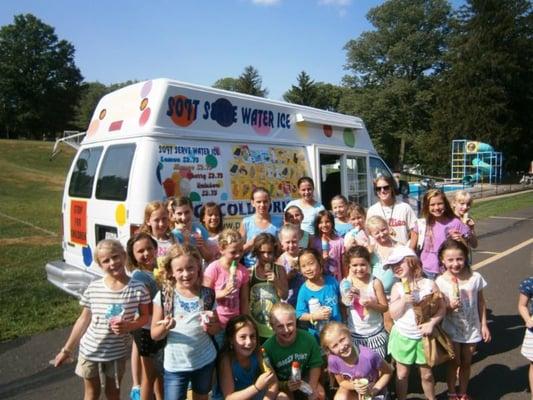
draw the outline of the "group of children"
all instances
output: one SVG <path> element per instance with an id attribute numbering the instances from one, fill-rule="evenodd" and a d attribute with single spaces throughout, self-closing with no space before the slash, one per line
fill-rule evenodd
<path id="1" fill-rule="evenodd" d="M 239 230 L 223 228 L 223 216 L 217 203 L 206 203 L 200 210 L 200 222 L 193 221 L 193 206 L 188 198 L 171 198 L 165 203 L 155 201 L 146 206 L 144 223 L 139 232 L 129 239 L 126 249 L 116 240 L 102 240 L 95 249 L 95 260 L 104 271 L 104 278 L 91 283 L 81 299 L 83 310 L 66 343 L 54 361 L 57 367 L 68 360 L 78 342 L 80 349 L 76 373 L 84 379 L 85 399 L 97 399 L 103 386 L 108 399 L 119 399 L 119 386 L 129 348 L 128 333 L 133 334 L 131 361 L 134 386 L 140 385 L 141 399 L 185 399 L 189 389 L 195 399 L 220 398 L 233 399 L 264 399 L 325 398 L 328 387 L 337 399 L 386 399 L 389 394 L 387 388 L 395 363 L 397 399 L 406 399 L 410 365 L 419 365 L 424 393 L 428 399 L 435 399 L 434 381 L 421 342 L 439 323 L 452 339 L 456 356 L 448 365 L 448 398 L 465 400 L 472 355 L 479 340 L 490 341 L 483 290 L 486 283 L 478 273 L 470 270 L 469 245 L 475 244 L 474 223 L 466 214 L 471 202 L 466 192 L 456 195 L 453 209 L 442 192 L 433 189 L 425 194 L 422 217 L 412 229 L 411 243 L 419 245 L 420 260 L 413 249 L 396 242 L 386 220 L 378 215 L 366 219 L 364 207 L 349 202 L 341 195 L 333 197 L 330 212 L 314 199 L 314 182 L 307 176 L 297 182 L 301 198 L 288 203 L 282 222 L 269 214 L 270 195 L 264 188 L 256 188 L 250 197 L 256 213 L 243 219 Z M 418 321 L 414 308 L 425 296 L 441 293 L 437 311 L 426 321 Z"/>

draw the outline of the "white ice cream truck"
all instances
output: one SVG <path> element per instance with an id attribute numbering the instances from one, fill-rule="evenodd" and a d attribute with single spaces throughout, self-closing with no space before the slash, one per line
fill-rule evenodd
<path id="1" fill-rule="evenodd" d="M 46 264 L 48 280 L 66 292 L 79 296 L 91 280 L 101 276 L 101 270 L 92 258 L 96 243 L 105 238 L 118 238 L 123 244 L 142 223 L 145 205 L 150 201 L 163 200 L 170 196 L 188 196 L 194 204 L 196 216 L 202 203 L 214 201 L 221 205 L 226 226 L 238 227 L 242 217 L 254 213 L 249 198 L 255 186 L 264 186 L 272 195 L 272 214 L 282 214 L 285 204 L 297 195 L 296 181 L 303 175 L 312 176 L 316 186 L 316 198 L 329 208 L 330 199 L 337 194 L 343 194 L 350 200 L 368 206 L 372 200 L 372 179 L 378 174 L 391 174 L 376 152 L 362 120 L 355 117 L 277 101 L 164 79 L 156 79 L 128 86 L 107 95 L 99 102 L 67 176 L 61 209 L 63 221 L 63 259 Z"/>

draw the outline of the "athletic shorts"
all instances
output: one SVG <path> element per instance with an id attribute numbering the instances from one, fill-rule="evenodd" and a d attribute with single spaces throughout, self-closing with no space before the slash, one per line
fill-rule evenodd
<path id="1" fill-rule="evenodd" d="M 401 335 L 393 325 L 389 338 L 388 347 L 388 353 L 398 362 L 405 365 L 414 365 L 412 364 L 422 365 L 426 364 L 426 360 L 423 347 L 422 339 L 411 339 Z"/>
<path id="2" fill-rule="evenodd" d="M 156 355 L 160 349 L 164 347 L 166 340 L 157 341 L 153 340 L 150 334 L 150 330 L 146 329 L 138 329 L 131 333 L 133 337 L 134 341 L 137 346 L 138 350 L 140 356 L 147 357 L 152 357 Z"/>

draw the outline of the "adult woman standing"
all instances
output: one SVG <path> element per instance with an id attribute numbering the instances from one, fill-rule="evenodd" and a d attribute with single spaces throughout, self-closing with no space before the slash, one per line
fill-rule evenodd
<path id="1" fill-rule="evenodd" d="M 411 238 L 411 233 L 417 218 L 415 213 L 409 205 L 396 198 L 395 190 L 396 184 L 393 177 L 380 175 L 374 181 L 374 189 L 379 201 L 370 207 L 367 212 L 367 218 L 374 216 L 379 216 L 385 219 L 391 229 L 391 235 L 396 242 L 403 245 L 408 245 Z"/>
<path id="2" fill-rule="evenodd" d="M 319 212 L 325 209 L 323 205 L 314 199 L 314 183 L 311 177 L 304 176 L 299 179 L 297 183 L 298 190 L 300 197 L 299 199 L 291 200 L 285 207 L 285 211 L 290 207 L 294 205 L 298 206 L 303 211 L 304 217 L 300 228 L 312 235 L 315 235 L 314 222 L 316 217 Z"/>

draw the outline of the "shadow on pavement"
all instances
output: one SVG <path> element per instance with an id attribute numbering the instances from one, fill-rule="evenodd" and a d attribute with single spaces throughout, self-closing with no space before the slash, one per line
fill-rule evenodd
<path id="1" fill-rule="evenodd" d="M 51 366 L 47 367 L 47 368 L 32 375 L 28 376 L 0 385 L 0 398 L 5 399 L 17 395 L 19 395 L 27 391 L 37 389 L 52 383 L 64 380 L 72 377 L 74 373 L 75 363 L 58 368 Z"/>
<path id="2" fill-rule="evenodd" d="M 13 340 L 0 343 L 0 355 L 8 351 L 18 347 L 22 346 L 30 340 L 30 337 L 21 337 L 23 338 L 18 338 Z"/>
<path id="3" fill-rule="evenodd" d="M 469 391 L 473 398 L 478 399 L 499 399 L 508 394 L 524 392 L 528 389 L 528 365 L 523 366 L 516 369 L 511 370 L 508 366 L 500 364 L 493 364 L 488 366 L 469 381 Z"/>
<path id="4" fill-rule="evenodd" d="M 488 309 L 487 312 L 487 316 L 489 323 L 489 328 L 491 332 L 492 340 L 490 343 L 479 343 L 477 347 L 477 352 L 473 358 L 473 364 L 480 361 L 489 356 L 505 353 L 521 346 L 524 335 L 524 326 L 523 321 L 519 315 L 496 315 L 492 314 L 492 310 Z"/>

